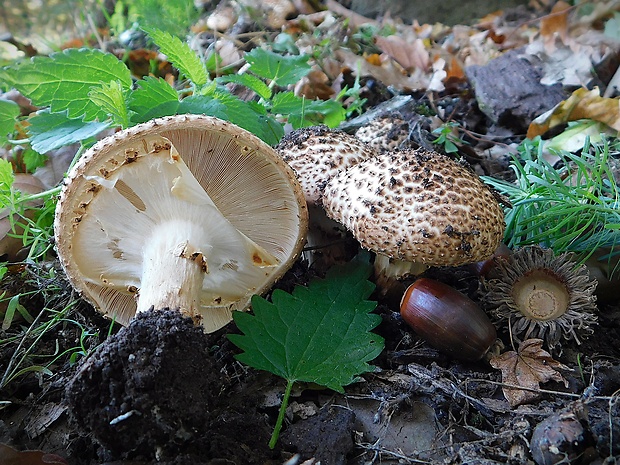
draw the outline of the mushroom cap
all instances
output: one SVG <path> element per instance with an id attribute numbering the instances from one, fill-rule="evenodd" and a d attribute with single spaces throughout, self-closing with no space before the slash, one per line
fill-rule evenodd
<path id="1" fill-rule="evenodd" d="M 503 212 L 490 189 L 470 169 L 439 153 L 419 149 L 381 154 L 363 161 L 332 178 L 326 186 L 323 205 L 328 216 L 344 225 L 358 240 L 363 247 L 390 258 L 412 262 L 420 262 L 430 266 L 456 266 L 485 259 L 493 254 L 503 237 L 504 227 Z"/>
<path id="2" fill-rule="evenodd" d="M 378 151 L 391 151 L 399 149 L 408 140 L 410 131 L 409 124 L 403 119 L 395 115 L 385 115 L 379 118 L 374 119 L 365 125 L 360 127 L 354 134 L 360 140 L 366 143 Z"/>
<path id="3" fill-rule="evenodd" d="M 309 205 L 320 205 L 320 201 L 325 185 L 330 179 L 341 171 L 367 158 L 373 157 L 377 153 L 369 146 L 355 137 L 337 129 L 330 129 L 326 126 L 313 126 L 295 130 L 285 135 L 276 148 L 285 162 L 289 164 L 297 174 Z"/>
<path id="4" fill-rule="evenodd" d="M 203 290 L 207 295 L 201 297 L 197 317 L 208 332 L 218 329 L 231 320 L 232 311 L 247 309 L 252 295 L 264 293 L 295 261 L 302 248 L 307 227 L 307 209 L 302 190 L 293 172 L 274 150 L 255 136 L 231 123 L 207 116 L 195 115 L 177 115 L 153 120 L 119 132 L 100 141 L 88 150 L 68 174 L 56 211 L 54 229 L 59 259 L 71 284 L 101 312 L 122 324 L 127 324 L 137 311 L 136 295 L 140 289 L 140 266 L 127 263 L 133 258 L 142 259 L 139 249 L 149 248 L 150 229 L 181 232 L 186 226 L 196 238 L 210 228 L 210 214 L 216 211 L 218 227 L 231 225 L 238 230 L 242 243 L 251 245 L 258 253 L 253 256 L 275 258 L 276 264 L 263 265 L 251 288 L 229 291 L 223 289 L 235 280 L 236 262 L 218 256 L 220 267 L 213 267 L 207 255 Z M 183 207 L 170 212 L 164 205 L 179 205 L 168 199 L 171 191 L 175 201 L 185 202 L 194 217 L 189 219 Z M 208 231 L 221 246 L 212 249 L 225 249 L 229 241 L 225 235 L 216 231 Z M 137 181 L 136 165 L 148 166 L 147 182 Z M 174 176 L 177 168 L 191 173 L 173 178 L 170 189 L 167 171 Z M 103 191 L 110 191 L 114 201 L 103 200 Z M 192 255 L 202 260 L 203 249 Z M 179 220 L 181 228 L 169 226 Z M 169 158 L 160 158 L 161 151 Z M 208 249 L 212 255 L 219 251 Z"/>

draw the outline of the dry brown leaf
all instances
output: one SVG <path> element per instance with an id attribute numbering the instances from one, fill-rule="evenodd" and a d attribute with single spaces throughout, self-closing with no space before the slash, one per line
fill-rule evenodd
<path id="1" fill-rule="evenodd" d="M 568 31 L 568 14 L 572 6 L 561 0 L 559 0 L 553 7 L 550 14 L 542 18 L 540 24 L 540 33 L 543 38 L 547 49 L 551 51 L 555 49 L 555 42 L 556 38 L 560 38 L 563 43 L 567 43 Z"/>
<path id="2" fill-rule="evenodd" d="M 0 463 L 3 465 L 68 465 L 68 461 L 57 455 L 35 450 L 21 452 L 13 448 L 3 444 L 0 444 Z"/>
<path id="3" fill-rule="evenodd" d="M 519 345 L 518 352 L 510 351 L 491 358 L 490 363 L 492 367 L 502 371 L 502 382 L 507 385 L 502 388 L 504 395 L 512 407 L 533 402 L 541 396 L 537 391 L 540 387 L 540 383 L 544 383 L 549 381 L 566 382 L 562 375 L 556 370 L 568 368 L 553 358 L 548 352 L 542 349 L 543 339 L 529 339 L 524 341 Z M 511 386 L 519 386 L 526 389 L 521 389 Z"/>
<path id="4" fill-rule="evenodd" d="M 390 59 L 378 66 L 373 64 L 367 60 L 346 49 L 339 49 L 334 52 L 334 57 L 342 63 L 344 69 L 348 68 L 361 76 L 371 76 L 377 80 L 387 86 L 391 86 L 398 90 L 407 91 L 413 91 L 427 88 L 430 78 L 429 74 L 418 69 L 409 75 L 404 74 L 401 68 Z"/>
<path id="5" fill-rule="evenodd" d="M 424 71 L 428 71 L 430 66 L 430 57 L 429 53 L 421 39 L 416 39 L 412 42 L 407 41 L 402 36 L 391 35 L 386 37 L 378 36 L 375 39 L 375 43 L 381 50 L 398 63 L 407 71 L 411 71 L 415 69 L 420 69 Z"/>
<path id="6" fill-rule="evenodd" d="M 311 71 L 296 84 L 294 89 L 295 95 L 305 97 L 310 100 L 314 100 L 318 99 L 323 100 L 328 100 L 335 92 L 333 88 L 329 85 L 329 78 L 323 71 L 316 69 Z"/>
<path id="7" fill-rule="evenodd" d="M 531 139 L 546 132 L 550 129 L 556 126 L 567 122 L 585 119 L 601 122 L 617 131 L 620 131 L 620 99 L 601 97 L 597 86 L 592 91 L 585 88 L 578 89 L 566 100 L 557 105 L 554 109 L 536 118 L 530 125 L 527 132 L 527 137 Z"/>

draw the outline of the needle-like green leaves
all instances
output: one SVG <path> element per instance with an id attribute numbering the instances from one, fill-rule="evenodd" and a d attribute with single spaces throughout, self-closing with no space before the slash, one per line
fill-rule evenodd
<path id="1" fill-rule="evenodd" d="M 311 282 L 308 287 L 297 286 L 291 294 L 276 289 L 272 295 L 272 303 L 256 295 L 252 301 L 253 314 L 235 312 L 234 320 L 244 335 L 229 335 L 232 342 L 245 352 L 237 355 L 238 360 L 257 369 L 268 371 L 286 379 L 287 385 L 278 420 L 270 446 L 275 445 L 292 385 L 299 381 L 316 383 L 342 393 L 343 387 L 358 380 L 358 374 L 374 370 L 368 363 L 383 351 L 384 341 L 382 337 L 370 332 L 382 321 L 379 315 L 370 313 L 376 306 L 376 302 L 366 300 L 371 294 L 375 286 L 367 280 L 371 271 L 371 265 L 362 261 L 355 260 L 345 265 L 332 268 L 324 279 Z"/>

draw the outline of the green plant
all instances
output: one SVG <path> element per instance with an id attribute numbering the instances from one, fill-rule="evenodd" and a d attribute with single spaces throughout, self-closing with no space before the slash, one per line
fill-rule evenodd
<path id="1" fill-rule="evenodd" d="M 432 133 L 437 135 L 438 137 L 431 142 L 442 147 L 447 154 L 457 153 L 459 149 L 457 144 L 462 144 L 465 142 L 458 138 L 455 134 L 459 127 L 458 123 L 454 122 L 447 122 L 432 131 Z"/>
<path id="2" fill-rule="evenodd" d="M 516 176 L 515 183 L 486 176 L 483 180 L 508 198 L 512 205 L 505 208 L 506 224 L 505 241 L 511 247 L 537 244 L 551 248 L 557 253 L 576 252 L 583 262 L 598 249 L 608 249 L 607 259 L 620 253 L 620 192 L 610 164 L 612 160 L 609 143 L 605 138 L 601 144 L 590 144 L 588 139 L 579 155 L 564 151 L 552 152 L 560 161 L 553 166 L 545 158 L 540 137 L 533 140 L 525 140 L 519 147 L 519 156 L 514 158 L 511 166 Z"/>
<path id="3" fill-rule="evenodd" d="M 355 260 L 344 265 L 333 267 L 324 279 L 312 281 L 307 287 L 296 286 L 291 295 L 281 290 L 275 290 L 272 295 L 272 303 L 256 295 L 252 301 L 253 315 L 236 311 L 233 319 L 244 335 L 229 335 L 230 340 L 245 352 L 236 356 L 238 360 L 257 369 L 268 371 L 286 380 L 286 388 L 270 444 L 271 448 L 275 447 L 283 421 L 293 385 L 298 382 L 316 383 L 342 393 L 343 387 L 358 380 L 358 374 L 374 370 L 367 362 L 375 358 L 383 350 L 384 338 L 369 332 L 381 322 L 381 316 L 369 313 L 376 307 L 376 302 L 366 300 L 374 289 L 374 284 L 367 280 L 372 270 L 371 265 L 360 260 Z"/>
<path id="4" fill-rule="evenodd" d="M 75 363 L 79 358 L 87 355 L 99 342 L 99 331 L 87 327 L 73 316 L 79 301 L 73 298 L 71 293 L 58 278 L 53 267 L 30 265 L 17 274 L 8 276 L 13 280 L 13 287 L 18 286 L 21 290 L 14 295 L 6 296 L 5 292 L 0 298 L 0 304 L 7 303 L 7 309 L 3 318 L 0 347 L 3 353 L 12 354 L 7 364 L 0 371 L 0 390 L 4 389 L 17 380 L 29 374 L 40 376 L 52 376 L 56 367 L 65 363 Z M 32 311 L 37 307 L 33 302 L 44 301 L 43 309 Z M 66 337 L 60 338 L 56 335 L 62 330 Z M 69 335 L 74 334 L 74 343 Z"/>
<path id="5" fill-rule="evenodd" d="M 308 56 L 298 55 L 286 56 L 258 48 L 246 54 L 248 66 L 246 73 L 222 76 L 212 79 L 208 67 L 188 45 L 175 35 L 154 28 L 144 27 L 146 32 L 179 72 L 179 79 L 175 88 L 164 79 L 149 76 L 134 81 L 127 66 L 113 54 L 94 49 L 71 49 L 0 68 L 0 80 L 4 89 L 15 88 L 42 109 L 25 120 L 20 117 L 18 106 L 12 102 L 0 99 L 0 144 L 24 144 L 23 169 L 31 171 L 45 161 L 40 155 L 75 142 L 82 144 L 76 160 L 85 148 L 89 147 L 103 130 L 113 128 L 126 128 L 157 117 L 185 113 L 208 114 L 235 123 L 274 146 L 283 135 L 283 124 L 288 121 L 294 128 L 321 123 L 336 127 L 347 115 L 339 101 L 310 101 L 284 89 L 295 83 L 309 72 Z M 51 228 L 57 188 L 33 196 L 21 195 L 12 189 L 10 165 L 5 162 L 0 168 L 0 209 L 9 207 L 12 225 L 21 224 L 24 229 L 23 240 L 25 246 L 35 245 L 28 258 L 42 257 L 51 245 Z M 248 102 L 240 99 L 227 90 L 225 83 L 242 85 L 255 92 L 258 99 Z M 44 200 L 43 207 L 36 207 L 32 220 L 24 215 L 27 203 L 38 198 Z M 12 136 L 18 132 L 28 137 L 17 140 Z"/>

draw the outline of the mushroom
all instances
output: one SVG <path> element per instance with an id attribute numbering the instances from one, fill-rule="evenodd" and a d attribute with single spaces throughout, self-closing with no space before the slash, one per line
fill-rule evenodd
<path id="1" fill-rule="evenodd" d="M 377 284 L 383 288 L 392 280 L 410 274 L 419 274 L 429 266 L 456 266 L 479 261 L 492 256 L 502 239 L 504 230 L 503 212 L 490 189 L 467 167 L 441 154 L 421 149 L 396 152 L 385 152 L 361 162 L 334 176 L 326 185 L 323 202 L 327 216 L 343 224 L 358 240 L 363 247 L 376 253 L 375 266 Z"/>
<path id="2" fill-rule="evenodd" d="M 547 249 L 537 246 L 527 246 L 519 249 L 509 256 L 496 261 L 494 279 L 482 281 L 486 290 L 483 301 L 487 310 L 497 322 L 509 327 L 513 338 L 518 342 L 531 338 L 537 338 L 545 340 L 549 348 L 560 353 L 557 349 L 561 339 L 574 341 L 580 344 L 580 338 L 593 332 L 592 326 L 597 323 L 595 292 L 597 281 L 591 279 L 586 265 L 579 266 L 571 260 L 569 252 L 556 256 L 552 249 Z"/>
<path id="3" fill-rule="evenodd" d="M 301 188 L 293 172 L 270 147 L 248 132 L 230 123 L 212 117 L 195 115 L 177 115 L 150 121 L 105 138 L 88 150 L 67 176 L 55 214 L 55 240 L 60 261 L 70 282 L 81 294 L 104 314 L 126 326 L 136 312 L 173 307 L 191 316 L 210 333 L 231 321 L 233 310 L 246 310 L 253 295 L 265 292 L 294 262 L 301 250 L 307 225 L 307 209 Z"/>
<path id="4" fill-rule="evenodd" d="M 378 151 L 392 151 L 403 147 L 409 139 L 410 128 L 408 122 L 396 115 L 386 115 L 372 120 L 365 125 L 357 129 L 355 136 L 360 140 L 366 143 Z"/>
<path id="5" fill-rule="evenodd" d="M 325 126 L 314 126 L 295 130 L 285 135 L 276 148 L 282 157 L 296 173 L 302 186 L 309 211 L 310 224 L 308 233 L 305 256 L 311 264 L 320 258 L 325 265 L 340 259 L 341 247 L 328 247 L 332 243 L 339 243 L 346 233 L 341 224 L 326 217 L 321 201 L 325 186 L 331 178 L 347 168 L 377 154 L 373 149 L 353 136 L 339 130 L 330 129 Z"/>

